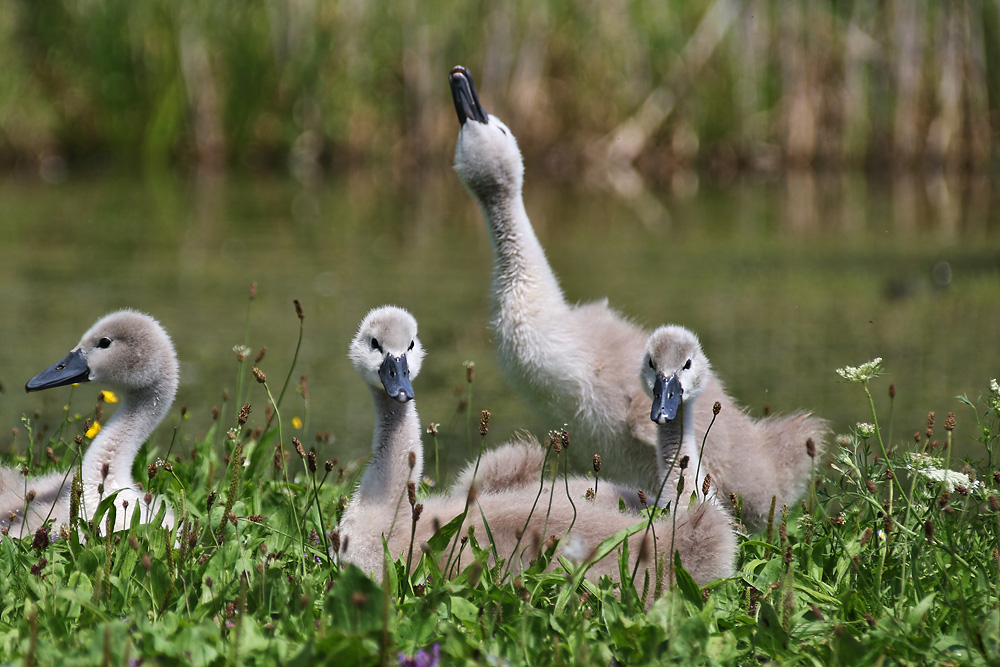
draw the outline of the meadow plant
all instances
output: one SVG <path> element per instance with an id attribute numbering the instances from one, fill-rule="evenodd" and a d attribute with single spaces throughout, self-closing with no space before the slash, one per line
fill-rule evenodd
<path id="1" fill-rule="evenodd" d="M 981 444 L 984 461 L 952 462 L 924 438 L 885 443 L 871 389 L 878 377 L 866 372 L 854 376 L 866 397 L 858 416 L 874 430 L 847 427 L 827 462 L 815 461 L 820 478 L 799 507 L 775 507 L 767 532 L 743 536 L 736 576 L 698 587 L 675 557 L 664 555 L 633 575 L 626 550 L 627 536 L 648 528 L 645 521 L 604 541 L 589 555 L 569 547 L 555 560 L 558 539 L 525 543 L 535 557 L 515 572 L 507 564 L 516 554 L 496 554 L 488 536 L 461 529 L 464 512 L 397 561 L 386 560 L 382 584 L 328 557 L 328 543 L 340 544 L 335 521 L 353 487 L 332 459 L 324 464 L 296 438 L 287 447 L 299 456 L 271 458 L 283 440 L 281 407 L 269 390 L 262 359 L 257 380 L 240 393 L 248 406 L 227 422 L 208 407 L 175 411 L 169 445 L 148 444 L 135 463 L 150 492 L 169 498 L 179 525 L 174 534 L 153 523 L 102 536 L 78 516 L 68 527 L 0 541 L 0 662 L 9 663 L 252 665 L 304 664 L 403 665 L 669 664 L 710 665 L 780 662 L 832 665 L 930 664 L 991 665 L 1000 653 L 1000 456 L 1000 390 L 993 381 L 978 400 L 960 399 L 966 408 L 947 422 L 956 434 L 963 425 Z M 83 415 L 68 407 L 35 446 L 53 455 L 17 459 L 35 474 L 73 463 L 81 446 L 75 438 L 96 415 L 96 406 Z M 565 475 L 564 436 L 555 432 L 543 467 L 550 481 Z M 622 582 L 586 580 L 589 564 L 618 554 Z M 45 418 L 31 418 L 19 436 L 42 433 Z M 411 522 L 419 521 L 421 490 L 412 489 Z M 489 434 L 489 412 L 480 412 L 480 446 Z M 668 489 L 675 504 L 692 489 Z M 550 493 L 567 493 L 565 484 L 551 483 Z M 79 388 L 72 391 L 72 402 L 84 400 Z M 537 511 L 543 511 L 541 479 Z"/>

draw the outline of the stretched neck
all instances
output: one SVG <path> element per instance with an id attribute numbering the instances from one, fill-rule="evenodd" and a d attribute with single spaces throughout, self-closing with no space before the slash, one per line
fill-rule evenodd
<path id="1" fill-rule="evenodd" d="M 489 228 L 495 263 L 494 280 L 494 294 L 501 309 L 508 303 L 530 296 L 532 301 L 545 316 L 552 316 L 550 308 L 565 308 L 566 304 L 557 279 L 549 265 L 542 247 L 535 234 L 525 209 L 521 193 L 517 191 L 505 196 L 493 196 L 480 198 L 480 204 Z"/>
<path id="2" fill-rule="evenodd" d="M 383 391 L 372 388 L 375 417 L 372 459 L 364 473 L 352 503 L 379 504 L 394 506 L 406 501 L 407 495 L 406 490 L 407 482 L 419 483 L 422 474 L 423 456 L 419 420 L 413 400 L 401 403 L 391 398 Z M 410 454 L 413 453 L 414 465 L 410 466 Z"/>

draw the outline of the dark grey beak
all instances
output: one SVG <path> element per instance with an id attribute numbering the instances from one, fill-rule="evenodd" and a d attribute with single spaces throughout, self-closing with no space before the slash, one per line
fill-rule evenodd
<path id="1" fill-rule="evenodd" d="M 80 350 L 75 350 L 59 361 L 37 375 L 26 383 L 25 388 L 26 392 L 42 390 L 80 382 L 89 382 L 90 369 L 84 356 Z"/>
<path id="2" fill-rule="evenodd" d="M 488 117 L 480 103 L 471 73 L 465 67 L 457 66 L 450 71 L 449 79 L 454 103 L 459 120 L 462 125 L 469 119 L 482 123 L 488 123 Z"/>
<path id="3" fill-rule="evenodd" d="M 392 354 L 387 354 L 379 370 L 379 376 L 388 395 L 401 403 L 411 400 L 414 395 L 413 389 L 409 379 L 409 373 L 405 354 L 395 358 Z"/>
<path id="4" fill-rule="evenodd" d="M 668 378 L 661 373 L 657 373 L 653 389 L 653 398 L 650 419 L 659 424 L 663 424 L 676 418 L 677 413 L 682 401 L 683 389 L 675 373 Z"/>

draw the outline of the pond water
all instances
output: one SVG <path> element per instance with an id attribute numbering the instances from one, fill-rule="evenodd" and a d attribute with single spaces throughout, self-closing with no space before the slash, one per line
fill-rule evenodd
<path id="1" fill-rule="evenodd" d="M 232 424 L 238 390 L 235 344 L 269 348 L 260 366 L 277 388 L 289 371 L 300 327 L 291 301 L 300 299 L 305 312 L 303 344 L 293 376 L 308 375 L 309 403 L 289 393 L 281 414 L 306 422 L 296 433 L 309 446 L 316 431 L 332 433 L 320 455 L 348 460 L 363 456 L 369 449 L 372 421 L 369 394 L 346 360 L 347 344 L 367 309 L 387 302 L 404 306 L 417 316 L 428 356 L 415 386 L 421 421 L 439 423 L 444 472 L 468 457 L 465 361 L 476 362 L 470 408 L 493 412 L 489 442 L 496 443 L 522 429 L 543 435 L 548 427 L 508 390 L 497 367 L 487 325 L 491 255 L 480 213 L 446 164 L 416 185 L 405 186 L 386 174 L 360 172 L 307 185 L 287 179 L 69 179 L 56 185 L 16 179 L 0 182 L 4 205 L 0 223 L 0 332 L 0 451 L 23 451 L 29 446 L 20 416 L 41 412 L 43 421 L 58 421 L 70 389 L 25 395 L 24 381 L 65 354 L 98 315 L 125 306 L 153 313 L 174 336 L 183 367 L 178 403 L 190 406 L 184 432 L 198 437 L 211 425 L 211 409 L 229 395 L 223 418 Z M 888 373 L 873 384 L 880 417 L 898 443 L 923 430 L 929 409 L 938 413 L 938 437 L 946 411 L 957 412 L 956 441 L 973 455 L 974 413 L 954 396 L 977 397 L 1000 372 L 1000 221 L 989 181 L 955 185 L 935 176 L 875 182 L 858 176 L 818 177 L 804 173 L 709 184 L 688 173 L 667 190 L 625 200 L 597 189 L 579 190 L 529 180 L 526 207 L 571 300 L 604 298 L 643 325 L 677 322 L 696 330 L 712 363 L 733 394 L 754 414 L 807 408 L 829 419 L 838 433 L 870 418 L 861 387 L 842 383 L 833 369 L 882 356 Z M 263 423 L 266 399 L 260 387 L 247 385 L 255 424 Z M 73 410 L 89 412 L 98 387 L 74 389 Z M 169 443 L 171 429 L 160 428 L 155 444 Z M 898 391 L 889 417 L 888 384 Z M 247 297 L 251 281 L 259 287 L 253 303 Z"/>

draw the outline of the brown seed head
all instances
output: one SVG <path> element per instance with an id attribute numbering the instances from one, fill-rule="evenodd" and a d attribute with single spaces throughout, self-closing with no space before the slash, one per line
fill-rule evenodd
<path id="1" fill-rule="evenodd" d="M 258 364 L 262 361 L 266 354 L 267 350 L 267 346 L 262 346 L 259 351 L 255 358 L 254 363 Z"/>
<path id="2" fill-rule="evenodd" d="M 241 408 L 238 414 L 237 421 L 240 426 L 245 425 L 247 421 L 252 410 L 250 403 L 245 403 Z"/>
<path id="3" fill-rule="evenodd" d="M 153 479 L 155 476 L 158 470 L 157 466 L 154 464 L 149 464 L 147 467 L 147 475 L 149 479 Z"/>
<path id="4" fill-rule="evenodd" d="M 874 530 L 870 527 L 868 527 L 863 534 L 860 542 L 860 546 L 864 547 L 868 543 L 871 538 Z"/>
<path id="5" fill-rule="evenodd" d="M 807 455 L 811 458 L 815 458 L 816 454 L 816 446 L 814 441 L 812 438 L 808 438 L 806 442 L 806 449 Z"/>
<path id="6" fill-rule="evenodd" d="M 642 506 L 645 507 L 647 506 L 647 498 L 645 492 L 640 488 L 637 492 L 638 498 Z"/>
<path id="7" fill-rule="evenodd" d="M 258 514 L 252 514 L 248 515 L 247 519 L 252 522 L 258 524 L 263 523 L 263 519 L 262 515 Z"/>
<path id="8" fill-rule="evenodd" d="M 914 432 L 913 438 L 915 443 L 919 443 L 921 439 L 921 434 L 918 432 Z"/>
<path id="9" fill-rule="evenodd" d="M 412 521 L 415 523 L 419 521 L 421 514 L 423 510 L 424 505 L 419 503 L 414 505 L 412 509 Z"/>
<path id="10" fill-rule="evenodd" d="M 102 472 L 102 479 L 106 479 L 106 478 L 109 474 L 110 469 L 110 465 L 107 461 L 102 464 L 101 474 Z"/>
<path id="11" fill-rule="evenodd" d="M 306 454 L 304 447 L 299 439 L 293 436 L 292 442 L 296 451 L 301 458 L 305 458 Z"/>
<path id="12" fill-rule="evenodd" d="M 220 410 L 219 406 L 215 405 L 212 409 L 212 417 L 213 421 L 219 420 L 218 419 L 220 415 Z"/>
<path id="13" fill-rule="evenodd" d="M 866 486 L 870 493 L 875 494 L 877 493 L 877 488 L 875 484 L 870 480 L 866 480 Z"/>
<path id="14" fill-rule="evenodd" d="M 475 366 L 474 362 L 469 361 L 468 363 L 467 361 L 465 366 L 466 372 L 466 377 L 467 383 L 471 384 L 474 379 L 474 370 Z"/>
<path id="15" fill-rule="evenodd" d="M 702 495 L 707 496 L 711 486 L 712 479 L 710 474 L 706 474 L 706 475 L 703 481 L 702 488 Z"/>
<path id="16" fill-rule="evenodd" d="M 144 495 L 143 499 L 146 505 L 148 506 L 151 502 L 153 498 L 152 494 L 150 492 L 146 492 Z"/>
<path id="17" fill-rule="evenodd" d="M 250 284 L 249 289 L 249 298 L 251 301 L 255 299 L 257 294 L 257 284 L 255 281 Z"/>
<path id="18" fill-rule="evenodd" d="M 489 410 L 483 410 L 481 414 L 481 418 L 479 428 L 481 436 L 486 436 L 488 432 L 490 419 L 491 414 Z"/>
<path id="19" fill-rule="evenodd" d="M 949 432 L 953 431 L 956 425 L 956 417 L 954 412 L 948 412 L 945 421 L 944 426 L 945 430 Z"/>
<path id="20" fill-rule="evenodd" d="M 430 423 L 427 428 L 427 432 L 430 436 L 434 437 L 438 434 L 439 426 L 441 426 L 437 423 Z"/>
<path id="21" fill-rule="evenodd" d="M 926 539 L 930 542 L 933 541 L 934 535 L 934 527 L 932 522 L 929 519 L 924 522 L 924 531 Z"/>
<path id="22" fill-rule="evenodd" d="M 946 491 L 941 494 L 939 501 L 939 505 L 943 507 L 950 503 L 950 493 Z"/>
<path id="23" fill-rule="evenodd" d="M 889 395 L 890 399 L 894 399 L 896 394 L 896 389 L 894 384 L 890 383 L 888 390 Z"/>
<path id="24" fill-rule="evenodd" d="M 408 465 L 411 470 L 415 467 L 416 461 L 416 453 L 412 450 L 408 452 Z"/>
<path id="25" fill-rule="evenodd" d="M 783 564 L 787 565 L 791 564 L 794 558 L 793 554 L 793 550 L 791 545 L 787 545 L 784 550 L 783 557 Z"/>
<path id="26" fill-rule="evenodd" d="M 207 501 L 207 509 L 210 511 L 215 501 L 217 496 L 217 492 L 213 490 L 208 494 Z"/>
<path id="27" fill-rule="evenodd" d="M 307 376 L 304 374 L 300 376 L 299 385 L 300 392 L 304 399 L 308 399 L 309 397 Z"/>
<path id="28" fill-rule="evenodd" d="M 686 455 L 681 457 L 679 464 L 680 469 L 682 470 L 686 470 L 688 466 L 689 462 L 689 457 Z"/>
<path id="29" fill-rule="evenodd" d="M 77 434 L 74 439 L 74 441 L 77 445 L 81 445 L 82 444 L 84 440 L 84 436 L 81 434 Z"/>
<path id="30" fill-rule="evenodd" d="M 326 460 L 324 466 L 327 473 L 331 472 L 334 469 L 335 465 L 335 461 L 333 460 Z"/>
<path id="31" fill-rule="evenodd" d="M 332 552 L 336 553 L 340 551 L 341 541 L 339 531 L 333 531 L 330 535 L 330 541 Z"/>
<path id="32" fill-rule="evenodd" d="M 261 384 L 265 384 L 267 380 L 266 381 L 266 376 L 264 372 L 259 369 L 259 368 L 255 366 L 252 368 L 252 372 L 257 382 Z"/>
<path id="33" fill-rule="evenodd" d="M 602 464 L 602 460 L 600 454 L 594 454 L 593 459 L 593 468 L 595 472 L 600 472 Z"/>
<path id="34" fill-rule="evenodd" d="M 713 415 L 717 416 L 721 411 L 721 407 L 722 407 L 720 402 L 716 401 L 713 405 L 713 410 L 712 408 Z"/>
<path id="35" fill-rule="evenodd" d="M 588 488 L 586 491 L 585 495 L 585 499 L 588 500 L 593 500 L 597 497 L 593 488 Z"/>
<path id="36" fill-rule="evenodd" d="M 416 502 L 415 483 L 410 480 L 407 484 L 407 498 L 410 505 L 412 508 Z"/>
<path id="37" fill-rule="evenodd" d="M 302 321 L 304 320 L 304 312 L 301 304 L 298 299 L 293 299 L 293 302 L 295 309 L 296 314 L 299 320 Z"/>
<path id="38" fill-rule="evenodd" d="M 315 473 L 318 469 L 317 456 L 315 450 L 310 450 L 307 454 L 307 466 L 310 472 Z"/>
<path id="39" fill-rule="evenodd" d="M 570 437 L 568 432 L 565 428 L 560 431 L 560 442 L 563 448 L 564 449 L 568 450 L 570 443 Z"/>

